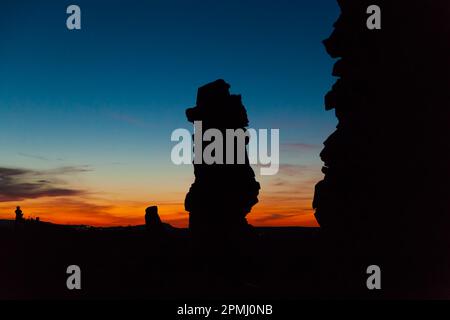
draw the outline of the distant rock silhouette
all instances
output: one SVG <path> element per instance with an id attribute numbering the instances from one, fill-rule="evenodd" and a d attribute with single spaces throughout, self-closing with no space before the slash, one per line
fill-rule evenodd
<path id="1" fill-rule="evenodd" d="M 22 222 L 24 220 L 23 215 L 23 213 L 20 207 L 21 206 L 17 206 L 16 208 L 15 215 L 15 221 L 18 222 Z"/>
<path id="2" fill-rule="evenodd" d="M 405 282 L 418 289 L 420 280 L 423 286 L 444 286 L 445 282 L 426 284 L 427 273 L 432 274 L 440 263 L 449 261 L 450 195 L 450 84 L 450 32 L 448 3 L 444 1 L 382 1 L 375 2 L 382 9 L 382 30 L 370 30 L 366 27 L 367 9 L 373 1 L 340 0 L 341 14 L 335 25 L 335 30 L 324 43 L 329 54 L 334 58 L 340 58 L 334 66 L 333 75 L 340 78 L 325 98 L 326 110 L 334 109 L 339 122 L 337 129 L 325 142 L 321 157 L 324 162 L 324 179 L 317 184 L 313 204 L 319 224 L 334 240 L 340 239 L 346 241 L 354 252 L 377 261 L 388 260 L 393 268 L 399 268 L 397 276 L 402 273 L 401 268 L 415 268 L 417 273 Z M 449 271 L 439 274 L 448 278 Z"/>
<path id="3" fill-rule="evenodd" d="M 255 179 L 255 175 L 249 163 L 247 152 L 245 158 L 245 164 L 194 164 L 195 181 L 192 185 L 185 199 L 185 208 L 189 213 L 189 227 L 196 243 L 211 251 L 218 250 L 232 238 L 246 233 L 249 229 L 246 217 L 258 200 L 260 185 Z M 202 121 L 203 132 L 212 127 L 219 130 L 225 135 L 226 129 L 245 129 L 248 124 L 247 114 L 240 95 L 231 95 L 229 91 L 230 85 L 223 80 L 218 80 L 198 88 L 197 102 L 195 107 L 187 109 L 186 114 L 189 122 Z M 208 142 L 203 141 L 203 150 L 196 151 L 202 153 Z M 226 150 L 224 145 L 223 154 L 226 158 Z"/>
<path id="4" fill-rule="evenodd" d="M 154 231 L 159 232 L 163 230 L 164 226 L 158 214 L 158 207 L 156 206 L 151 206 L 146 209 L 145 219 L 146 229 L 149 231 Z"/>
<path id="5" fill-rule="evenodd" d="M 170 236 L 170 233 L 173 232 L 174 228 L 172 225 L 163 222 L 158 213 L 158 206 L 151 206 L 145 209 L 145 227 L 146 233 L 153 245 L 162 246 L 167 237 Z M 165 249 L 162 247 L 158 249 Z M 155 249 L 153 246 L 153 250 Z"/>

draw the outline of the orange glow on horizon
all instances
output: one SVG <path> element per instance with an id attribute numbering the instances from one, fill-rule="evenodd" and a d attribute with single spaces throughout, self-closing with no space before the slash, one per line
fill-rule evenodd
<path id="1" fill-rule="evenodd" d="M 183 228 L 188 226 L 188 213 L 184 209 L 184 203 L 156 203 L 152 204 L 144 203 L 123 203 L 119 205 L 110 205 L 102 203 L 94 204 L 72 199 L 51 199 L 46 201 L 40 200 L 28 200 L 20 202 L 5 202 L 0 204 L 0 219 L 14 219 L 15 206 L 20 205 L 24 213 L 25 218 L 34 218 L 38 217 L 43 221 L 60 224 L 102 226 L 117 226 L 140 225 L 144 224 L 145 208 L 151 205 L 157 205 L 162 220 L 174 226 Z M 289 205 L 276 206 L 260 201 L 247 216 L 249 223 L 255 226 L 294 226 L 317 227 L 318 225 L 314 217 L 313 210 L 307 207 L 307 203 L 298 202 L 294 203 L 298 210 Z"/>
<path id="2" fill-rule="evenodd" d="M 140 180 L 133 178 L 128 181 L 121 180 L 123 184 L 118 186 L 113 183 L 116 178 L 105 181 L 105 177 L 99 176 L 99 183 L 87 183 L 89 187 L 81 188 L 87 191 L 78 196 L 55 197 L 43 197 L 18 201 L 0 202 L 0 219 L 14 219 L 16 206 L 21 206 L 25 217 L 39 217 L 41 221 L 45 221 L 60 224 L 102 226 L 117 226 L 140 225 L 145 223 L 144 216 L 146 207 L 153 205 L 158 206 L 160 216 L 163 221 L 177 227 L 188 227 L 188 214 L 184 208 L 184 199 L 189 186 L 193 180 L 192 176 L 183 177 L 178 179 L 175 185 L 171 179 L 158 179 L 154 177 L 147 177 Z M 312 207 L 312 201 L 315 183 L 321 179 L 320 169 L 313 166 L 286 164 L 281 166 L 278 174 L 274 176 L 257 176 L 261 189 L 258 197 L 259 201 L 252 209 L 247 218 L 250 223 L 255 226 L 293 226 L 318 227 Z M 149 185 L 141 181 L 154 181 L 154 183 Z M 132 187 L 123 188 L 124 183 Z M 163 180 L 167 184 L 160 184 Z"/>

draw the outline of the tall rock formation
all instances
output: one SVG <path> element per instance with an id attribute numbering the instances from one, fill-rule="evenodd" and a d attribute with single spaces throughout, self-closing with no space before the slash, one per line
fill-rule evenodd
<path id="1" fill-rule="evenodd" d="M 325 109 L 335 111 L 338 122 L 337 130 L 325 141 L 321 157 L 324 163 L 325 178 L 317 184 L 313 204 L 318 222 L 331 239 L 342 240 L 342 245 L 357 256 L 364 256 L 370 261 L 386 261 L 395 278 L 404 276 L 401 286 L 410 283 L 412 291 L 421 287 L 419 295 L 429 292 L 435 296 L 448 285 L 449 271 L 442 268 L 448 266 L 450 229 L 450 25 L 450 6 L 447 1 L 413 0 L 338 0 L 342 12 L 335 25 L 334 31 L 324 44 L 331 57 L 338 58 L 333 71 L 338 80 L 325 98 Z M 367 9 L 371 4 L 381 7 L 381 30 L 369 30 L 366 25 Z M 402 275 L 402 270 L 412 270 L 409 275 Z"/>
<path id="2" fill-rule="evenodd" d="M 225 164 L 227 154 L 225 136 L 226 138 L 226 129 L 245 129 L 248 125 L 247 113 L 242 103 L 240 95 L 230 95 L 229 90 L 230 86 L 223 80 L 217 80 L 198 89 L 196 106 L 185 111 L 189 122 L 202 121 L 202 133 L 209 129 L 219 130 L 224 138 L 222 151 L 224 163 L 207 164 L 204 160 L 201 164 L 194 164 L 195 181 L 192 185 L 185 199 L 185 207 L 189 214 L 189 227 L 193 236 L 198 242 L 212 250 L 220 250 L 220 246 L 225 244 L 229 238 L 246 231 L 248 227 L 246 216 L 258 201 L 257 197 L 260 189 L 259 183 L 255 179 L 255 175 L 249 163 L 246 149 L 245 151 L 245 163 L 237 164 L 237 151 L 238 144 L 236 139 L 234 151 L 235 164 Z M 195 153 L 203 153 L 208 146 L 214 142 L 203 141 L 202 147 L 193 148 Z"/>

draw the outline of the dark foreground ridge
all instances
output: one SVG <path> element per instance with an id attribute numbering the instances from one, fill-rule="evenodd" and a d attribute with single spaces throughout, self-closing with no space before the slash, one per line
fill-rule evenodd
<path id="1" fill-rule="evenodd" d="M 0 240 L 3 260 L 0 266 L 0 299 L 104 299 L 113 298 L 181 300 L 196 299 L 335 299 L 442 298 L 446 295 L 441 292 L 418 292 L 405 287 L 403 282 L 392 276 L 390 268 L 382 264 L 382 290 L 367 290 L 366 283 L 368 276 L 366 272 L 367 265 L 331 245 L 328 237 L 319 228 L 275 227 L 254 228 L 252 241 L 245 246 L 244 259 L 237 261 L 238 265 L 249 271 L 238 274 L 232 268 L 230 273 L 216 266 L 211 255 L 202 256 L 200 264 L 188 229 L 178 229 L 166 224 L 155 230 L 144 225 L 138 226 L 104 228 L 58 225 L 43 222 L 27 221 L 17 230 L 14 221 L 2 220 L 0 224 Z M 81 290 L 69 290 L 65 284 L 69 276 L 66 271 L 72 264 L 81 268 Z M 405 268 L 401 277 L 412 278 L 417 277 L 417 270 Z M 224 259 L 229 258 L 229 253 L 224 252 Z M 434 279 L 435 283 L 440 284 L 440 279 Z"/>
<path id="2" fill-rule="evenodd" d="M 313 251 L 320 251 L 319 230 L 315 228 L 255 228 L 254 233 L 258 240 L 245 254 L 255 261 L 249 277 L 241 282 L 231 282 L 226 274 L 217 270 L 205 268 L 199 269 L 194 257 L 188 230 L 175 228 L 164 223 L 164 236 L 156 235 L 147 229 L 145 225 L 130 227 L 96 228 L 85 226 L 69 226 L 46 223 L 27 222 L 19 232 L 14 230 L 14 221 L 2 220 L 0 224 L 0 241 L 2 245 L 2 263 L 0 267 L 0 299 L 46 299 L 139 298 L 168 299 L 259 298 L 306 297 L 321 296 L 325 293 L 320 285 L 319 272 L 315 266 L 322 265 Z M 66 270 L 68 266 L 74 264 L 80 266 L 82 275 L 81 290 L 68 290 L 66 286 L 67 277 Z M 205 262 L 210 258 L 204 256 Z"/>

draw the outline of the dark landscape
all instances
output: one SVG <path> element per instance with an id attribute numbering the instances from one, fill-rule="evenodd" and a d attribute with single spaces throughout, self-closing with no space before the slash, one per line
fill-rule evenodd
<path id="1" fill-rule="evenodd" d="M 338 123 L 319 150 L 323 176 L 309 186 L 315 192 L 309 201 L 320 228 L 292 227 L 255 227 L 248 224 L 247 217 L 257 203 L 263 204 L 263 181 L 254 174 L 245 146 L 250 140 L 244 136 L 241 152 L 245 161 L 228 163 L 193 161 L 194 181 L 186 192 L 184 210 L 189 216 L 189 229 L 176 228 L 162 222 L 156 206 L 147 208 L 144 225 L 122 227 L 93 227 L 82 225 L 59 225 L 24 217 L 20 201 L 42 197 L 85 194 L 71 189 L 46 189 L 49 182 L 41 179 L 33 184 L 22 179 L 23 173 L 39 175 L 37 171 L 6 168 L 1 180 L 0 196 L 17 205 L 16 220 L 0 220 L 0 299 L 136 299 L 145 298 L 166 300 L 185 299 L 450 299 L 450 166 L 450 89 L 450 24 L 450 6 L 442 1 L 376 1 L 383 10 L 382 28 L 374 29 L 367 26 L 367 10 L 373 1 L 338 0 L 341 13 L 329 37 L 323 42 L 329 55 L 336 60 L 331 74 L 338 79 L 324 98 L 325 109 L 334 112 Z M 250 123 L 241 95 L 229 92 L 231 85 L 222 78 L 198 87 L 196 105 L 185 110 L 186 121 L 193 124 L 201 120 L 204 129 L 213 129 L 223 135 L 229 129 L 246 132 Z M 66 285 L 67 267 L 72 265 L 80 266 L 82 290 L 69 290 Z M 369 266 L 377 266 L 381 275 L 381 288 L 368 286 Z M 194 155 L 204 155 L 217 141 L 208 138 L 205 143 L 194 141 Z M 237 158 L 238 146 L 227 148 L 222 144 L 211 153 Z M 300 198 L 300 186 L 284 194 L 288 200 Z M 277 213 L 279 217 L 301 215 L 296 208 L 289 213 Z M 163 175 L 165 182 L 179 179 Z M 272 113 L 275 120 L 279 110 Z"/>
<path id="2" fill-rule="evenodd" d="M 241 254 L 241 259 L 237 265 L 239 271 L 232 274 L 228 271 L 222 272 L 211 265 L 208 256 L 199 257 L 192 254 L 188 229 L 178 229 L 165 224 L 165 234 L 161 236 L 146 230 L 145 225 L 115 228 L 97 228 L 82 226 L 57 225 L 43 222 L 27 222 L 20 231 L 14 230 L 14 221 L 3 219 L 0 223 L 0 238 L 2 257 L 0 269 L 0 298 L 5 299 L 63 299 L 148 298 L 165 300 L 198 298 L 203 299 L 245 299 L 352 298 L 356 299 L 402 297 L 424 297 L 424 292 L 413 292 L 414 285 L 408 286 L 399 278 L 389 278 L 389 268 L 383 268 L 383 291 L 368 291 L 366 287 L 366 267 L 360 258 L 352 260 L 351 256 L 326 245 L 319 228 L 281 227 L 254 228 L 252 241 Z M 66 268 L 73 264 L 80 266 L 82 273 L 82 290 L 68 290 L 66 286 Z M 405 268 L 405 278 L 415 279 L 411 268 Z M 437 297 L 439 293 L 435 291 L 428 297 Z"/>
<path id="3" fill-rule="evenodd" d="M 318 246 L 319 230 L 315 228 L 255 228 L 254 233 L 258 241 L 257 248 L 255 240 L 254 251 L 245 252 L 246 258 L 240 266 L 244 279 L 235 283 L 228 282 L 225 275 L 215 274 L 213 270 L 208 270 L 208 257 L 201 257 L 196 260 L 190 254 L 190 246 L 188 230 L 166 226 L 166 235 L 162 237 L 154 237 L 142 226 L 115 228 L 92 228 L 81 226 L 68 226 L 45 223 L 29 223 L 19 232 L 14 231 L 14 221 L 2 220 L 0 224 L 0 239 L 2 255 L 0 297 L 5 299 L 29 298 L 33 299 L 58 298 L 66 299 L 75 298 L 178 298 L 199 297 L 204 298 L 235 297 L 274 297 L 312 295 L 311 288 L 320 287 L 312 272 L 319 263 L 313 252 Z M 68 291 L 66 285 L 66 268 L 73 264 L 79 265 L 82 271 L 82 290 Z"/>

